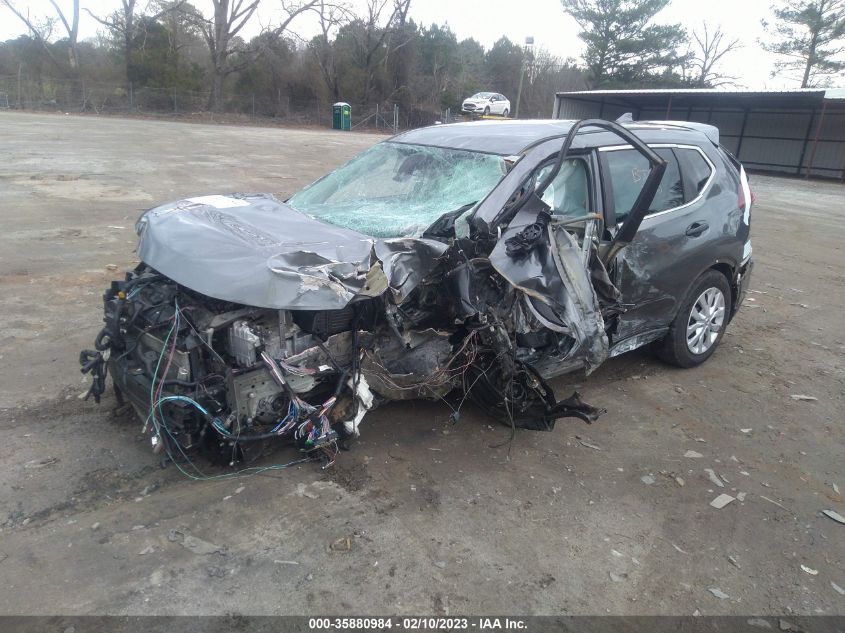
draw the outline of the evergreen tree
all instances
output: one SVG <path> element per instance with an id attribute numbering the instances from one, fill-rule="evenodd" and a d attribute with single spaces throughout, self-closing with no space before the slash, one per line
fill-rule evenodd
<path id="1" fill-rule="evenodd" d="M 782 59 L 776 65 L 776 72 L 800 72 L 802 88 L 810 87 L 824 82 L 830 78 L 845 71 L 845 60 L 842 55 L 845 50 L 845 0 L 788 0 L 781 5 L 773 8 L 774 24 L 770 25 L 766 20 L 762 21 L 764 28 L 772 27 L 774 39 L 768 42 L 760 42 L 765 50 L 778 54 Z"/>
<path id="2" fill-rule="evenodd" d="M 668 25 L 651 24 L 656 15 L 669 4 L 669 0 L 561 0 L 565 12 L 574 18 L 582 30 L 579 37 L 588 45 L 584 56 L 590 80 L 595 87 L 624 83 L 637 85 L 652 83 L 654 76 L 683 63 L 677 49 L 686 42 L 686 34 L 680 24 Z"/>

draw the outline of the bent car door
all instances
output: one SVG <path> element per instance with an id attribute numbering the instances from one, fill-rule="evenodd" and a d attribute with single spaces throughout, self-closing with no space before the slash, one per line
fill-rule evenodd
<path id="1" fill-rule="evenodd" d="M 626 310 L 619 318 L 614 336 L 612 356 L 662 336 L 672 321 L 692 282 L 716 260 L 712 239 L 723 232 L 723 222 L 705 199 L 716 172 L 714 165 L 701 149 L 693 145 L 654 145 L 653 150 L 667 162 L 667 167 L 650 207 L 638 231 L 628 246 L 616 259 L 614 280 L 621 293 Z M 624 221 L 642 185 L 648 164 L 639 153 L 630 148 L 601 148 L 599 153 L 609 225 L 619 224 Z"/>
<path id="2" fill-rule="evenodd" d="M 583 364 L 589 372 L 605 360 L 609 351 L 601 305 L 595 286 L 595 279 L 604 273 L 604 258 L 611 258 L 630 242 L 651 202 L 667 164 L 632 134 L 617 124 L 604 121 L 584 120 L 573 126 L 559 153 L 536 169 L 524 190 L 530 192 L 508 224 L 490 256 L 490 263 L 505 279 L 524 294 L 528 310 L 542 325 L 560 336 L 559 353 L 545 359 L 535 366 L 546 377 L 572 370 L 572 362 Z M 629 217 L 621 224 L 612 241 L 600 244 L 596 229 L 599 223 L 590 202 L 591 180 L 588 162 L 577 158 L 565 158 L 578 130 L 589 125 L 608 129 L 633 145 L 643 156 L 647 166 L 642 189 L 637 192 Z"/>

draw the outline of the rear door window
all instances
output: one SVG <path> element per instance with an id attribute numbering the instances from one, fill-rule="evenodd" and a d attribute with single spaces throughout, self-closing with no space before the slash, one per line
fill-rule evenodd
<path id="1" fill-rule="evenodd" d="M 682 169 L 685 181 L 686 199 L 688 201 L 695 199 L 702 191 L 712 175 L 712 168 L 710 164 L 698 150 L 687 148 L 676 148 L 675 152 L 679 159 Z"/>
<path id="2" fill-rule="evenodd" d="M 616 224 L 623 222 L 630 212 L 649 174 L 649 164 L 647 159 L 633 148 L 601 152 L 602 167 L 610 190 L 611 212 L 615 217 Z M 667 162 L 667 166 L 648 213 L 655 213 L 683 205 L 685 201 L 683 184 L 677 158 L 670 148 L 658 148 L 653 150 Z"/>

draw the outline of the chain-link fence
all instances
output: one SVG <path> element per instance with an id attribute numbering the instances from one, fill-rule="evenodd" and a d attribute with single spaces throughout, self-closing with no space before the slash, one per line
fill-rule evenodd
<path id="1" fill-rule="evenodd" d="M 323 127 L 332 127 L 332 104 L 324 101 L 294 99 L 280 92 L 274 97 L 253 93 L 226 93 L 215 108 L 209 92 L 158 88 L 146 86 L 141 88 L 121 84 L 32 78 L 24 76 L 0 76 L 0 108 L 23 110 L 125 115 L 155 116 L 212 120 L 250 121 L 262 123 Z M 430 109 L 401 107 L 394 103 L 356 104 L 352 103 L 352 129 L 391 132 L 433 124 L 443 120 L 444 112 Z"/>

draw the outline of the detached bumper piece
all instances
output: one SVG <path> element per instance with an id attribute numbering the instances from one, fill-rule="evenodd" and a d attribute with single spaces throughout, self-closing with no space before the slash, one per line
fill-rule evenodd
<path id="1" fill-rule="evenodd" d="M 548 414 L 554 418 L 571 417 L 577 418 L 589 424 L 595 421 L 602 415 L 606 413 L 606 409 L 594 407 L 582 401 L 579 393 L 576 390 L 570 397 L 555 404 Z"/>
<path id="2" fill-rule="evenodd" d="M 476 374 L 470 392 L 475 403 L 489 415 L 504 425 L 526 430 L 543 431 L 552 431 L 559 418 L 576 418 L 591 424 L 607 411 L 594 407 L 582 401 L 577 391 L 565 400 L 556 400 L 553 390 L 537 371 L 525 364 L 515 361 L 513 371 L 509 370 L 507 361 L 497 366 L 479 367 L 472 372 Z"/>
<path id="3" fill-rule="evenodd" d="M 85 397 L 87 401 L 92 395 L 95 402 L 99 405 L 101 395 L 105 392 L 106 384 L 107 365 L 103 355 L 100 351 L 84 350 L 80 352 L 79 362 L 81 366 L 81 373 L 86 374 L 90 373 L 92 378 L 92 382 Z"/>

